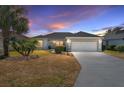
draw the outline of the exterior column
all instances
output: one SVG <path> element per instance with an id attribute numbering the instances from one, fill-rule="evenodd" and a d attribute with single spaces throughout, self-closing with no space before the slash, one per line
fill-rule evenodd
<path id="1" fill-rule="evenodd" d="M 46 38 L 44 39 L 43 40 L 43 49 L 48 49 L 48 39 Z"/>
<path id="2" fill-rule="evenodd" d="M 98 51 L 102 51 L 102 39 L 99 39 L 98 42 Z"/>

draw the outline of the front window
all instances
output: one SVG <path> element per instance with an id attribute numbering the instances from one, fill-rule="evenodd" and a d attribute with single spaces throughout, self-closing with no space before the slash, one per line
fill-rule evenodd
<path id="1" fill-rule="evenodd" d="M 63 41 L 54 40 L 53 43 L 55 46 L 63 46 L 63 44 L 64 46 Z"/>
<path id="2" fill-rule="evenodd" d="M 38 40 L 37 48 L 38 47 L 42 47 L 43 45 L 43 41 L 42 40 Z"/>

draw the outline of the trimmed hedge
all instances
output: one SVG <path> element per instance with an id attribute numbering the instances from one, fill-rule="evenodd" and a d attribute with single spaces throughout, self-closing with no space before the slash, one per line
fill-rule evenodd
<path id="1" fill-rule="evenodd" d="M 124 45 L 119 45 L 115 47 L 115 51 L 116 50 L 120 52 L 124 52 Z"/>
<path id="2" fill-rule="evenodd" d="M 52 49 L 50 45 L 49 44 L 48 49 Z"/>
<path id="3" fill-rule="evenodd" d="M 0 55 L 0 59 L 5 59 L 6 57 L 4 55 Z"/>
<path id="4" fill-rule="evenodd" d="M 66 51 L 65 47 L 63 46 L 59 46 L 55 47 L 55 53 L 60 54 L 64 51 Z"/>
<path id="5" fill-rule="evenodd" d="M 109 50 L 115 50 L 116 45 L 109 45 L 109 47 L 108 45 L 106 49 Z"/>

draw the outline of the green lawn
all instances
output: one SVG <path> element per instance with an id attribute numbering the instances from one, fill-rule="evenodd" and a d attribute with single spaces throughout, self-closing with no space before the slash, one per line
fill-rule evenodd
<path id="1" fill-rule="evenodd" d="M 44 50 L 36 50 L 30 55 L 32 55 L 45 56 L 52 54 L 48 51 Z M 18 52 L 14 51 L 10 51 L 10 53 L 9 51 L 10 57 L 17 57 L 21 56 Z"/>
<path id="2" fill-rule="evenodd" d="M 124 59 L 124 52 L 113 51 L 109 50 L 105 50 L 104 53 L 110 55 L 120 58 Z"/>

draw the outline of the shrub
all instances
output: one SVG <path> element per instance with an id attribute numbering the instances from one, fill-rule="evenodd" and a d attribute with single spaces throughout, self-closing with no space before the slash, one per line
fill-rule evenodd
<path id="1" fill-rule="evenodd" d="M 115 50 L 116 45 L 109 45 L 108 47 L 107 45 L 107 50 Z"/>
<path id="2" fill-rule="evenodd" d="M 52 49 L 50 45 L 49 44 L 48 49 Z"/>
<path id="3" fill-rule="evenodd" d="M 64 50 L 65 52 L 65 47 L 63 46 L 59 46 L 55 47 L 55 53 L 57 53 L 58 54 L 63 52 Z"/>
<path id="4" fill-rule="evenodd" d="M 124 52 L 124 45 L 119 45 L 115 47 L 116 50 L 120 52 Z"/>
<path id="5" fill-rule="evenodd" d="M 11 46 L 19 53 L 27 59 L 28 59 L 28 57 L 34 50 L 35 48 L 36 50 L 36 44 L 39 43 L 35 40 L 31 39 L 25 40 L 26 39 L 20 40 L 19 40 L 15 38 L 11 38 Z"/>
<path id="6" fill-rule="evenodd" d="M 106 48 L 106 46 L 104 45 L 102 45 L 102 50 L 103 52 Z"/>
<path id="7" fill-rule="evenodd" d="M 0 59 L 2 59 L 7 58 L 3 55 L 0 55 Z"/>

